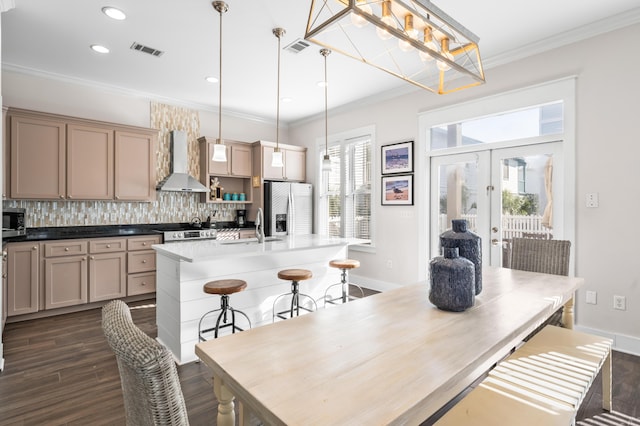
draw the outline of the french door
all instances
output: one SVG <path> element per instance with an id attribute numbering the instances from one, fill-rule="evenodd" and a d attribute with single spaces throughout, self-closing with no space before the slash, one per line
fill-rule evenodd
<path id="1" fill-rule="evenodd" d="M 471 152 L 431 157 L 431 185 L 430 258 L 440 255 L 439 235 L 451 227 L 451 219 L 463 218 L 469 222 L 469 229 L 478 234 L 482 240 L 483 264 L 493 266 L 508 266 L 510 240 L 515 237 L 561 239 L 563 235 L 564 197 L 564 179 L 562 142 L 547 142 L 503 148 L 488 149 Z"/>

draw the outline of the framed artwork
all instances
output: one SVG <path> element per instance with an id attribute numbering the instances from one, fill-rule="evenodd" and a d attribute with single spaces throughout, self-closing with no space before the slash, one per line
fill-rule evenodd
<path id="1" fill-rule="evenodd" d="M 412 141 L 381 146 L 381 155 L 382 163 L 381 172 L 382 174 L 409 173 L 413 173 L 413 141 Z"/>
<path id="2" fill-rule="evenodd" d="M 394 175 L 392 176 L 383 176 L 381 188 L 382 190 L 382 205 L 413 205 L 413 175 Z"/>

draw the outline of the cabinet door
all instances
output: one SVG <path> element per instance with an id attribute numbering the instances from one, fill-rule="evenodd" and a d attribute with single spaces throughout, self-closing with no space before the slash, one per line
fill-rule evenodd
<path id="1" fill-rule="evenodd" d="M 37 243 L 11 243 L 7 245 L 7 315 L 11 316 L 36 312 L 38 311 L 39 293 L 39 269 L 38 265 L 39 259 L 39 248 Z"/>
<path id="2" fill-rule="evenodd" d="M 213 161 L 214 143 L 208 143 L 207 151 L 208 167 L 208 174 L 220 176 L 226 176 L 230 174 L 230 161 L 232 153 L 231 151 L 230 144 L 225 144 L 226 148 L 227 161 L 225 162 Z"/>
<path id="3" fill-rule="evenodd" d="M 67 128 L 67 198 L 72 199 L 85 199 L 102 200 L 114 198 L 114 152 L 113 129 L 69 124 Z"/>
<path id="4" fill-rule="evenodd" d="M 230 146 L 231 150 L 231 175 L 241 177 L 250 177 L 252 174 L 252 153 L 251 146 L 247 144 L 234 144 Z"/>
<path id="5" fill-rule="evenodd" d="M 285 150 L 285 160 L 284 175 L 287 180 L 297 181 L 304 182 L 306 178 L 306 151 Z"/>
<path id="6" fill-rule="evenodd" d="M 271 167 L 273 153 L 275 148 L 268 146 L 262 146 L 262 153 L 263 165 L 262 163 L 263 178 L 267 180 L 273 179 L 276 180 L 282 180 L 284 177 L 284 169 L 280 167 Z"/>
<path id="7" fill-rule="evenodd" d="M 108 253 L 92 255 L 89 256 L 89 302 L 93 302 L 118 298 L 126 296 L 127 291 L 126 270 L 126 254 L 122 252 L 120 253 Z"/>
<path id="8" fill-rule="evenodd" d="M 65 161 L 66 144 L 65 122 L 20 116 L 11 116 L 10 137 L 11 162 L 10 197 L 20 199 L 60 199 L 65 197 L 66 192 Z"/>
<path id="9" fill-rule="evenodd" d="M 148 133 L 139 133 L 115 131 L 115 199 L 123 201 L 150 201 L 155 200 L 156 171 L 155 152 L 155 136 Z"/>
<path id="10" fill-rule="evenodd" d="M 87 266 L 87 258 L 85 254 L 82 256 L 67 256 L 55 258 L 44 258 L 45 308 L 50 309 L 87 303 L 87 295 L 88 291 L 87 282 L 88 275 Z"/>

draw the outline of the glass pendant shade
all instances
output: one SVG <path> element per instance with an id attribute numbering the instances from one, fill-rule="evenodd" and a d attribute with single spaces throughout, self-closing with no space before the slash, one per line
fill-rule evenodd
<path id="1" fill-rule="evenodd" d="M 328 154 L 325 154 L 322 163 L 322 171 L 325 172 L 330 172 L 332 167 L 330 157 Z"/>
<path id="2" fill-rule="evenodd" d="M 304 39 L 372 66 L 417 86 L 437 94 L 451 93 L 485 83 L 485 78 L 478 45 L 478 37 L 428 0 L 312 0 Z M 440 46 L 446 38 L 449 48 L 441 51 Z"/>
<path id="3" fill-rule="evenodd" d="M 214 161 L 221 162 L 225 162 L 227 161 L 226 152 L 226 146 L 220 142 L 218 140 L 214 145 L 213 155 L 212 160 Z"/>
<path id="4" fill-rule="evenodd" d="M 272 161 L 271 166 L 274 167 L 284 167 L 283 158 L 283 154 L 280 150 L 276 148 L 272 154 Z"/>

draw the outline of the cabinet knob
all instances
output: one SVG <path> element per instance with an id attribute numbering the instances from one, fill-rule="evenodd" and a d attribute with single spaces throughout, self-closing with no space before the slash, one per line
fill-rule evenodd
<path id="1" fill-rule="evenodd" d="M 121 198 L 118 196 L 117 196 L 114 198 L 118 200 Z"/>
<path id="2" fill-rule="evenodd" d="M 146 284 L 147 283 L 143 281 L 142 283 L 141 281 L 141 286 L 145 286 Z"/>
<path id="3" fill-rule="evenodd" d="M 32 249 L 33 250 L 37 250 L 38 247 L 37 246 L 33 246 Z"/>
<path id="4" fill-rule="evenodd" d="M 82 260 L 83 262 L 86 261 L 86 257 L 82 257 Z"/>
<path id="5" fill-rule="evenodd" d="M 145 264 L 147 263 L 147 260 L 142 260 L 142 263 Z"/>
<path id="6" fill-rule="evenodd" d="M 65 247 L 64 251 L 67 252 L 69 251 L 69 248 L 67 247 Z"/>
<path id="7" fill-rule="evenodd" d="M 60 198 L 62 199 L 66 198 L 62 195 L 60 195 Z"/>
<path id="8" fill-rule="evenodd" d="M 90 256 L 90 259 L 93 260 L 96 258 L 94 256 Z"/>
<path id="9" fill-rule="evenodd" d="M 145 246 L 148 244 L 145 242 L 143 242 L 142 245 Z"/>
<path id="10" fill-rule="evenodd" d="M 108 244 L 107 243 L 106 248 L 111 248 L 111 246 L 112 245 Z"/>

